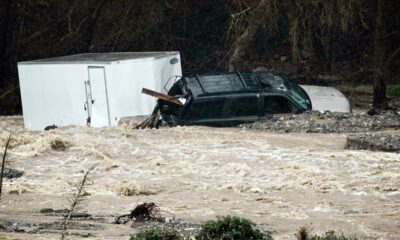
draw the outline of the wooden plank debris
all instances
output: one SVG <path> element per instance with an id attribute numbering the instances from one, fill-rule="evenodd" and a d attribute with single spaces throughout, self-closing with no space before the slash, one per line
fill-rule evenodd
<path id="1" fill-rule="evenodd" d="M 181 102 L 177 99 L 168 95 L 161 93 L 145 88 L 143 88 L 142 91 L 142 93 L 155 97 L 162 100 L 170 102 L 176 104 L 180 106 L 183 106 L 182 102 Z"/>

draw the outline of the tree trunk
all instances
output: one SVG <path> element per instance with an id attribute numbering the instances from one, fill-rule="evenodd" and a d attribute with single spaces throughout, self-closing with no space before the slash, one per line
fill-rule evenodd
<path id="1" fill-rule="evenodd" d="M 332 38 L 333 34 L 332 31 L 332 27 L 327 28 L 327 32 L 324 38 L 324 45 L 323 43 L 324 51 L 325 64 L 325 68 L 327 71 L 331 71 L 332 69 Z"/>
<path id="2" fill-rule="evenodd" d="M 303 57 L 309 61 L 313 61 L 315 60 L 315 56 L 313 40 L 314 39 L 313 24 L 313 16 L 310 15 L 313 13 L 307 12 L 307 9 L 304 14 L 305 14 L 304 27 L 304 35 L 302 40 L 303 42 Z M 310 9 L 313 7 L 309 7 Z"/>
<path id="3" fill-rule="evenodd" d="M 288 38 L 291 49 L 291 61 L 296 64 L 300 63 L 301 57 L 300 58 L 299 43 L 300 27 L 299 18 L 297 10 L 295 1 L 293 0 L 291 1 L 287 1 L 287 15 L 289 26 L 289 33 Z"/>
<path id="4" fill-rule="evenodd" d="M 234 46 L 233 52 L 229 60 L 229 71 L 238 70 L 239 66 L 239 62 L 243 57 L 245 55 L 245 51 L 249 46 L 255 35 L 257 30 L 260 28 L 263 23 L 262 13 L 263 14 L 262 9 L 265 7 L 269 0 L 260 0 L 257 6 L 252 12 L 249 17 L 248 24 L 247 28 L 243 32 L 235 41 Z"/>
<path id="5" fill-rule="evenodd" d="M 96 31 L 96 27 L 98 19 L 100 16 L 100 12 L 107 2 L 107 0 L 104 0 L 100 1 L 96 1 L 96 5 L 91 9 L 90 10 L 90 15 L 88 19 L 82 34 L 83 34 L 83 41 L 82 52 L 90 52 L 92 48 L 93 39 L 95 31 Z"/>
<path id="6" fill-rule="evenodd" d="M 6 52 L 8 46 L 7 41 L 8 43 L 8 37 L 10 33 L 9 31 L 10 29 L 9 25 L 10 21 L 11 4 L 12 0 L 6 0 L 4 4 L 0 7 L 1 11 L 1 15 L 0 22 L 0 89 L 6 88 L 5 87 L 5 78 Z"/>
<path id="7" fill-rule="evenodd" d="M 334 23 L 336 18 L 337 8 L 336 1 L 328 1 L 324 4 L 326 4 L 327 18 L 326 20 L 328 23 L 325 29 L 322 39 L 322 43 L 323 47 L 325 64 L 324 66 L 326 71 L 331 71 L 332 69 L 333 55 L 332 47 L 334 31 L 335 27 L 334 28 Z"/>
<path id="8" fill-rule="evenodd" d="M 377 0 L 376 22 L 374 42 L 374 67 L 373 90 L 373 109 L 377 110 L 381 110 L 387 108 L 386 87 L 386 71 L 385 62 L 386 48 L 385 37 L 387 33 L 387 26 L 385 6 L 385 0 Z"/>

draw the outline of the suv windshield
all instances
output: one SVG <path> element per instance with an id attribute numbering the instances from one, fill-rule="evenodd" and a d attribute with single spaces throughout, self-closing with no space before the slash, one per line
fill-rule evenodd
<path id="1" fill-rule="evenodd" d="M 288 80 L 285 81 L 286 84 L 285 84 L 291 97 L 304 109 L 308 109 L 307 110 L 311 109 L 311 103 L 308 96 L 303 89 L 296 84 L 295 84 Z"/>

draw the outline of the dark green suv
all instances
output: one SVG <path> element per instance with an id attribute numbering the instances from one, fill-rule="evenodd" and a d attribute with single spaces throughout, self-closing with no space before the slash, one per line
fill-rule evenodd
<path id="1" fill-rule="evenodd" d="M 163 121 L 171 125 L 188 125 L 197 124 L 204 125 L 227 126 L 236 125 L 241 123 L 255 121 L 262 117 L 270 114 L 289 113 L 300 113 L 311 109 L 311 103 L 309 97 L 302 88 L 288 80 L 280 74 L 269 72 L 257 72 L 253 73 L 245 72 L 232 72 L 234 73 L 199 75 L 194 75 L 180 78 L 169 90 L 168 95 L 173 96 L 182 102 L 184 106 L 179 106 L 165 101 L 161 101 L 160 106 Z"/>

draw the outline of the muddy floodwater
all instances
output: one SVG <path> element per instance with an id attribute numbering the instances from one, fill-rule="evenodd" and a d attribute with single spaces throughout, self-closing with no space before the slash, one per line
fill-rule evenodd
<path id="1" fill-rule="evenodd" d="M 134 130 L 132 125 L 127 124 L 110 128 L 64 127 L 49 131 L 28 131 L 23 129 L 22 117 L 0 117 L 0 142 L 3 147 L 9 134 L 13 134 L 9 151 L 10 167 L 24 171 L 24 175 L 16 179 L 5 179 L 0 206 L 0 220 L 19 224 L 22 230 L 26 225 L 27 230 L 19 233 L 0 232 L 0 239 L 59 239 L 59 235 L 55 229 L 46 229 L 45 224 L 60 220 L 60 216 L 45 216 L 39 212 L 44 208 L 63 209 L 68 206 L 68 199 L 86 170 L 97 163 L 84 194 L 85 198 L 78 211 L 91 214 L 94 219 L 101 219 L 94 223 L 87 222 L 89 227 L 82 230 L 88 232 L 87 239 L 128 239 L 136 230 L 129 225 L 110 224 L 115 216 L 128 213 L 139 203 L 154 202 L 160 207 L 163 217 L 182 219 L 192 223 L 201 223 L 216 216 L 237 215 L 249 218 L 264 229 L 272 231 L 274 239 L 294 239 L 294 234 L 300 226 L 309 225 L 315 234 L 332 230 L 363 239 L 400 239 L 400 154 L 364 151 L 344 150 L 346 136 L 342 134 L 273 133 L 260 130 L 236 128 L 182 127 L 147 130 Z M 78 239 L 80 235 L 71 235 L 68 239 Z M 41 226 L 38 231 L 28 231 L 36 227 Z"/>

